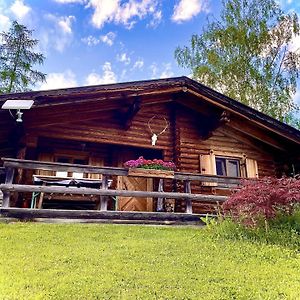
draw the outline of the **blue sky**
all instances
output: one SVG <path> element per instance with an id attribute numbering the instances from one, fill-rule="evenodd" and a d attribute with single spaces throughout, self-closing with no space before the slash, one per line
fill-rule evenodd
<path id="1" fill-rule="evenodd" d="M 45 54 L 46 58 L 45 63 L 40 69 L 47 74 L 47 82 L 35 89 L 47 89 L 110 83 L 157 78 L 188 75 L 189 71 L 178 67 L 174 57 L 174 51 L 177 46 L 187 45 L 192 33 L 200 33 L 209 15 L 219 16 L 221 0 L 65 0 L 0 0 L 0 31 L 7 30 L 12 20 L 16 20 L 34 30 L 34 37 L 39 39 L 39 50 Z M 300 14 L 300 0 L 281 0 L 281 6 L 285 11 L 294 10 Z M 300 98 L 300 92 L 295 96 Z"/>

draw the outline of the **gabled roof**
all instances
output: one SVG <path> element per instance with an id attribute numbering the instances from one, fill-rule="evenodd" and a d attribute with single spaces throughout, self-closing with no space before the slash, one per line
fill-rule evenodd
<path id="1" fill-rule="evenodd" d="M 299 144 L 300 144 L 300 131 L 269 116 L 226 96 L 204 85 L 187 77 L 186 76 L 163 79 L 140 81 L 113 84 L 78 87 L 74 88 L 59 89 L 43 91 L 34 91 L 19 93 L 0 95 L 0 106 L 6 99 L 31 99 L 35 100 L 34 107 L 41 107 L 58 105 L 70 103 L 74 104 L 78 103 L 104 100 L 111 99 L 122 99 L 132 97 L 150 95 L 169 94 L 181 92 L 190 93 L 214 105 L 248 120 L 263 128 L 271 131 Z"/>

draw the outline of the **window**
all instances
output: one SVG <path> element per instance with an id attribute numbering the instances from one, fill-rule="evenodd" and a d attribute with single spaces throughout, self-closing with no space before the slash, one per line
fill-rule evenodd
<path id="1" fill-rule="evenodd" d="M 241 176 L 240 165 L 240 161 L 241 160 L 237 159 L 222 157 L 217 157 L 215 158 L 216 164 L 216 174 L 220 176 L 239 177 Z"/>
<path id="2" fill-rule="evenodd" d="M 83 159 L 64 156 L 57 156 L 55 160 L 57 162 L 62 163 L 66 163 L 83 165 L 87 164 L 87 161 Z M 83 173 L 73 172 L 61 171 L 57 171 L 56 174 L 57 177 L 73 177 L 79 179 L 84 177 L 84 175 Z"/>

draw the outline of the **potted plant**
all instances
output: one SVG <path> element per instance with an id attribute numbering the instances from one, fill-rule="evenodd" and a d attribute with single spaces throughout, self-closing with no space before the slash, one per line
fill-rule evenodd
<path id="1" fill-rule="evenodd" d="M 128 170 L 128 175 L 131 176 L 151 177 L 168 178 L 174 178 L 174 171 L 176 168 L 175 164 L 172 162 L 166 162 L 162 160 L 158 159 L 148 160 L 142 157 L 142 156 L 135 160 L 130 160 L 126 162 L 125 162 L 124 166 L 129 169 Z"/>

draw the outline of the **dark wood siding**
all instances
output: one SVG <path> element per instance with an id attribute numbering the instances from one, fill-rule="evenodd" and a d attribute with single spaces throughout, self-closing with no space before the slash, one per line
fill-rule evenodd
<path id="1" fill-rule="evenodd" d="M 163 153 L 164 160 L 172 160 L 176 163 L 178 171 L 191 172 L 196 173 L 200 172 L 200 154 L 208 154 L 210 150 L 234 157 L 244 154 L 248 157 L 257 161 L 259 176 L 275 175 L 275 162 L 274 153 L 266 148 L 262 143 L 230 127 L 230 122 L 212 130 L 212 134 L 205 138 L 201 138 L 201 132 L 208 123 L 202 122 L 202 114 L 180 104 L 168 101 L 165 97 L 161 104 L 157 98 L 155 103 L 151 103 L 151 99 L 142 100 L 141 108 L 134 117 L 128 130 L 124 129 L 124 111 L 128 110 L 127 104 L 116 107 L 115 103 L 107 104 L 106 109 L 100 104 L 94 103 L 88 108 L 89 104 L 74 106 L 72 110 L 66 105 L 33 110 L 28 113 L 25 122 L 25 130 L 28 143 L 28 153 L 35 153 L 35 158 L 38 159 L 38 153 L 49 150 L 53 152 L 62 150 L 81 151 L 88 155 L 95 154 L 103 159 L 105 165 L 118 165 L 118 156 L 122 155 L 121 147 L 133 147 L 137 159 L 147 149 L 151 150 L 155 149 Z M 151 125 L 153 132 L 160 132 L 165 126 L 165 118 L 170 125 L 165 132 L 159 136 L 155 147 L 151 146 L 151 133 L 148 127 L 148 120 L 155 115 L 157 117 Z M 199 193 L 209 193 L 213 192 L 220 193 L 220 191 L 213 191 L 211 187 L 204 187 L 199 185 L 192 185 L 192 191 Z M 195 212 L 202 212 L 211 211 L 213 205 L 193 203 Z M 165 186 L 165 190 L 177 189 L 182 190 L 182 183 L 176 183 L 169 180 Z M 185 207 L 184 201 L 176 201 L 176 211 L 184 211 Z M 34 147 L 36 147 L 36 151 L 31 151 Z M 240 120 L 235 119 L 235 124 Z M 35 139 L 36 144 L 32 143 Z"/>

